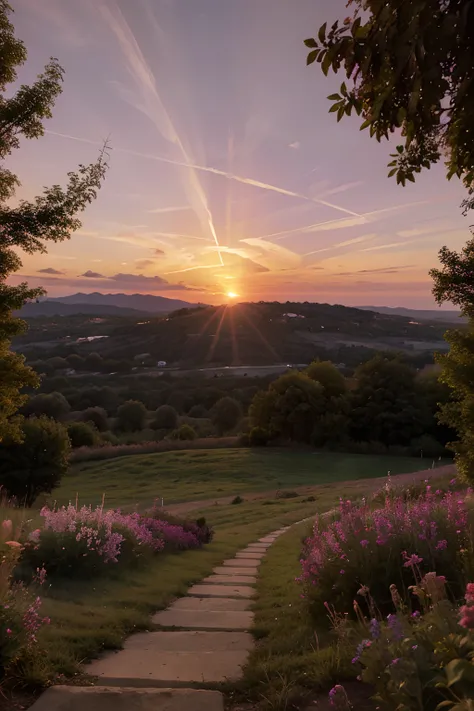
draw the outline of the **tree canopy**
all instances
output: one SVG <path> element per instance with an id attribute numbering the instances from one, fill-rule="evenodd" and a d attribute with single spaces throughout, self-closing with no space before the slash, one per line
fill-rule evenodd
<path id="1" fill-rule="evenodd" d="M 379 142 L 394 133 L 402 136 L 403 142 L 391 156 L 389 176 L 396 176 L 397 182 L 415 181 L 415 174 L 444 158 L 449 179 L 455 175 L 462 179 L 470 195 L 463 203 L 465 211 L 474 207 L 474 143 L 472 138 L 474 119 L 474 4 L 470 0 L 348 0 L 354 8 L 354 14 L 329 26 L 325 23 L 320 27 L 316 37 L 304 41 L 309 50 L 307 64 L 319 63 L 323 73 L 344 71 L 349 84 L 342 83 L 339 92 L 328 97 L 333 103 L 329 111 L 336 113 L 338 121 L 354 112 L 362 118 L 361 130 L 367 129 Z"/>
<path id="2" fill-rule="evenodd" d="M 10 351 L 10 339 L 26 329 L 25 322 L 12 317 L 12 310 L 20 309 L 27 301 L 36 298 L 44 292 L 39 288 L 29 288 L 25 282 L 13 287 L 6 283 L 9 276 L 22 266 L 18 250 L 29 253 L 46 252 L 46 241 L 60 242 L 68 238 L 81 224 L 77 217 L 95 198 L 105 176 L 107 165 L 105 150 L 101 152 L 97 161 L 87 166 L 81 164 L 77 171 L 69 173 L 66 188 L 56 185 L 44 189 L 44 193 L 31 201 L 22 200 L 12 208 L 10 201 L 20 183 L 18 177 L 5 167 L 4 161 L 14 150 L 19 148 L 21 138 L 34 139 L 44 134 L 43 121 L 51 116 L 55 102 L 62 90 L 63 71 L 56 58 L 52 58 L 32 85 L 22 85 L 11 95 L 6 95 L 9 86 L 17 80 L 17 69 L 26 62 L 27 51 L 23 42 L 15 37 L 14 28 L 10 20 L 12 9 L 6 0 L 0 0 L 0 262 L 0 443 L 7 437 L 22 440 L 21 418 L 17 413 L 27 397 L 20 393 L 25 386 L 33 387 L 39 383 L 33 370 L 25 365 L 24 357 Z"/>

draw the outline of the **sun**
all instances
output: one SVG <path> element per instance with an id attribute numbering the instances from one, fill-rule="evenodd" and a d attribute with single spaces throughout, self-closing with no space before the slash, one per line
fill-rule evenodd
<path id="1" fill-rule="evenodd" d="M 227 296 L 229 299 L 233 299 L 238 298 L 239 295 L 237 293 L 230 291 L 228 293 L 227 291 Z"/>

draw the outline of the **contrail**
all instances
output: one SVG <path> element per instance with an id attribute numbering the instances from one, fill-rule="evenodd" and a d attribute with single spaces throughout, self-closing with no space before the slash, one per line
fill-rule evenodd
<path id="1" fill-rule="evenodd" d="M 143 103 L 139 103 L 134 99 L 131 103 L 145 114 L 155 125 L 162 136 L 177 146 L 184 160 L 182 161 L 185 165 L 191 163 L 184 145 L 168 112 L 165 107 L 157 87 L 155 77 L 149 66 L 133 33 L 118 6 L 115 6 L 115 13 L 103 3 L 99 8 L 118 41 L 127 63 L 127 67 L 134 78 Z M 190 201 L 196 213 L 208 228 L 213 240 L 218 248 L 220 246 L 213 220 L 212 214 L 208 205 L 206 196 L 194 169 L 190 171 L 189 180 L 184 181 L 184 186 Z M 219 262 L 224 265 L 222 256 L 218 249 Z"/>
<path id="2" fill-rule="evenodd" d="M 122 153 L 175 166 L 213 174 L 244 184 L 249 185 L 280 194 L 296 198 L 317 204 L 323 205 L 354 217 L 363 217 L 360 214 L 329 202 L 321 199 L 311 197 L 270 184 L 266 183 L 208 166 L 203 166 L 189 162 L 178 161 L 160 156 L 152 155 L 129 149 L 114 146 L 113 150 Z M 46 129 L 47 134 L 85 143 L 96 146 L 102 146 L 100 142 L 87 139 Z M 290 231 L 282 233 L 275 234 L 288 234 Z M 275 236 L 277 235 L 268 235 L 265 237 Z M 302 228 L 293 232 L 301 231 Z"/>

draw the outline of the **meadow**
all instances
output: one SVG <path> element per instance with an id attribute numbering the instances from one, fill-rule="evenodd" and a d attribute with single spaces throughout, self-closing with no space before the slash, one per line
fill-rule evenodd
<path id="1" fill-rule="evenodd" d="M 163 498 L 166 505 L 189 501 L 212 500 L 228 496 L 243 496 L 247 493 L 325 484 L 385 476 L 390 471 L 392 475 L 417 471 L 430 468 L 432 460 L 408 457 L 363 455 L 270 448 L 258 449 L 231 448 L 223 450 L 188 450 L 129 456 L 104 461 L 75 464 L 52 495 L 60 505 L 76 500 L 77 495 L 83 504 L 100 504 L 104 495 L 108 506 L 123 507 L 150 505 L 156 500 Z"/>

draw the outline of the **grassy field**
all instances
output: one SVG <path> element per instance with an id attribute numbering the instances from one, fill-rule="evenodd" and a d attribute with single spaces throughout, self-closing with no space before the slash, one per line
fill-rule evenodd
<path id="1" fill-rule="evenodd" d="M 61 487 L 54 492 L 54 499 L 63 504 L 78 497 L 82 504 L 99 504 L 105 494 L 107 506 L 151 505 L 155 499 L 164 498 L 166 504 L 195 500 L 201 500 L 308 485 L 329 484 L 342 481 L 385 476 L 389 470 L 393 474 L 412 472 L 430 467 L 432 461 L 419 458 L 343 454 L 339 453 L 295 451 L 283 449 L 253 449 L 236 448 L 223 450 L 189 450 L 123 457 L 106 461 L 77 464 L 63 480 Z"/>

